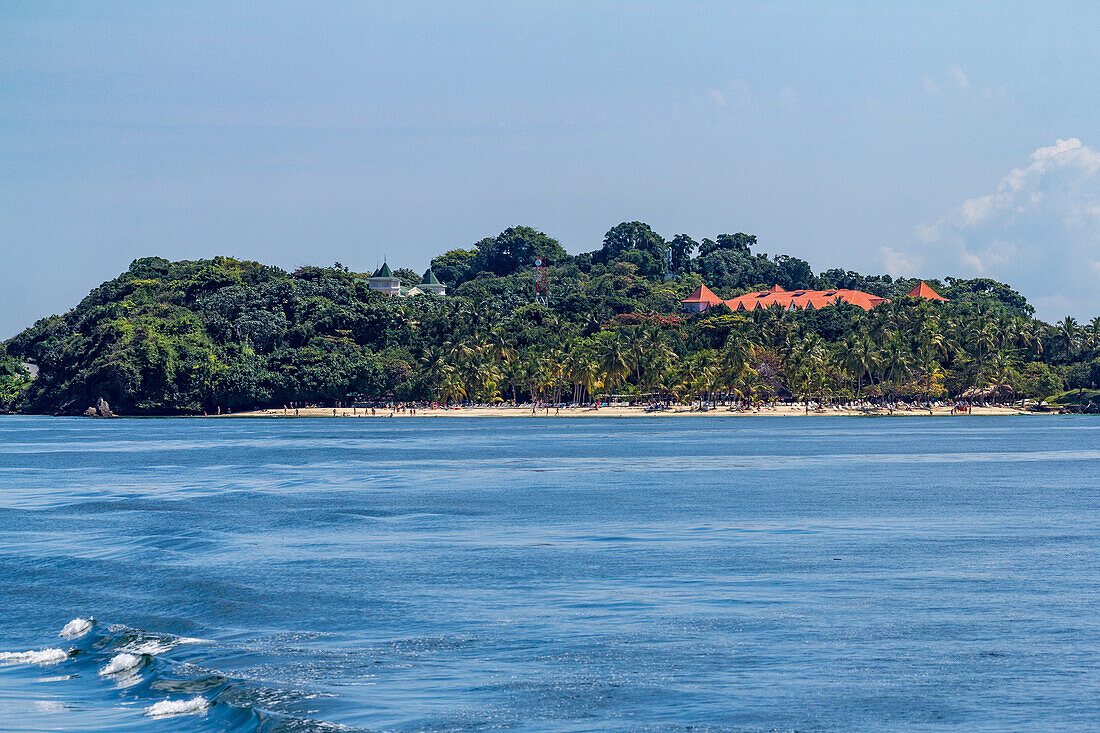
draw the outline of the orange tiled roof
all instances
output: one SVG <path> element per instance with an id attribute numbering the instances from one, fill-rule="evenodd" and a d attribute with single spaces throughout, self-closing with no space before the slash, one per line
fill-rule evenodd
<path id="1" fill-rule="evenodd" d="M 717 296 L 705 285 L 700 285 L 694 292 L 681 302 L 686 304 L 689 303 L 706 303 L 710 306 L 718 305 L 723 301 Z"/>
<path id="2" fill-rule="evenodd" d="M 787 291 L 776 285 L 767 290 L 750 293 L 725 301 L 726 305 L 735 311 L 741 310 L 746 311 L 778 306 L 786 310 L 818 309 L 835 304 L 838 300 L 854 304 L 867 311 L 889 300 L 861 291 L 843 289 Z"/>
<path id="3" fill-rule="evenodd" d="M 950 300 L 942 296 L 937 293 L 923 281 L 906 295 L 910 297 L 918 297 L 929 300 L 946 302 Z"/>

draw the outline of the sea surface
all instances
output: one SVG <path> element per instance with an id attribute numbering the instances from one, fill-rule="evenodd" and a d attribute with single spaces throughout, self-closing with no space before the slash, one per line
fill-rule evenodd
<path id="1" fill-rule="evenodd" d="M 7 730 L 149 730 L 610 731 L 1095 730 L 1100 728 L 1100 419 L 1093 417 L 814 418 L 469 419 L 128 419 L 0 418 L 0 728 Z"/>

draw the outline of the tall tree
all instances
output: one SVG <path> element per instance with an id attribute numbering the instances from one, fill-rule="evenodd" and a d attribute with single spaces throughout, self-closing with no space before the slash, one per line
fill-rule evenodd
<path id="1" fill-rule="evenodd" d="M 739 232 L 735 234 L 720 234 L 713 240 L 707 238 L 703 239 L 700 248 L 699 256 L 705 256 L 717 251 L 725 250 L 749 253 L 751 249 L 757 242 L 757 236 Z"/>
<path id="2" fill-rule="evenodd" d="M 699 244 L 687 234 L 678 234 L 668 243 L 669 250 L 670 268 L 673 273 L 680 274 L 690 273 L 692 269 L 692 256 Z"/>
<path id="3" fill-rule="evenodd" d="M 564 261 L 568 256 L 559 242 L 543 233 L 526 226 L 515 226 L 505 230 L 495 237 L 482 240 L 476 244 L 479 253 L 478 262 L 480 268 L 500 276 L 510 275 L 518 270 L 534 266 L 536 256 L 540 256 L 550 263 Z"/>
<path id="4" fill-rule="evenodd" d="M 1055 326 L 1055 332 L 1058 342 L 1061 346 L 1063 354 L 1067 361 L 1071 359 L 1076 349 L 1078 337 L 1078 324 L 1075 318 L 1067 316 Z"/>
<path id="5" fill-rule="evenodd" d="M 636 252 L 642 256 L 638 260 L 639 269 L 648 277 L 656 277 L 662 275 L 665 271 L 668 246 L 664 239 L 643 222 L 634 221 L 620 223 L 605 234 L 602 248 L 598 254 L 600 260 L 606 263 L 622 258 L 629 253 Z"/>
<path id="6" fill-rule="evenodd" d="M 430 265 L 433 272 L 440 281 L 452 288 L 473 277 L 476 273 L 474 269 L 478 254 L 477 250 L 454 249 L 432 259 Z"/>

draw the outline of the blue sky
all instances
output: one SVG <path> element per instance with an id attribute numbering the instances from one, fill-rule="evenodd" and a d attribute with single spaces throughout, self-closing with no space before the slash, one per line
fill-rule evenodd
<path id="1" fill-rule="evenodd" d="M 730 2 L 54 3 L 0 3 L 0 254 L 6 270 L 0 290 L 0 337 L 10 336 L 43 315 L 66 310 L 137 257 L 197 258 L 225 254 L 291 267 L 339 261 L 360 271 L 388 262 L 422 270 L 432 255 L 524 223 L 558 238 L 571 253 L 597 248 L 607 228 L 639 218 L 666 236 L 743 231 L 758 234 L 762 251 L 806 257 L 817 270 L 833 267 L 916 276 L 987 276 L 1007 280 L 1033 301 L 1044 319 L 1100 314 L 1100 49 L 1100 3 L 734 3 Z"/>

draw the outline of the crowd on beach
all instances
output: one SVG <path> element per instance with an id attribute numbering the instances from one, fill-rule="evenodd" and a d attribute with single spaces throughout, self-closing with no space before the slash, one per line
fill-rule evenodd
<path id="1" fill-rule="evenodd" d="M 1018 414 L 1023 408 L 1019 406 L 989 405 L 960 401 L 885 401 L 858 399 L 829 401 L 797 400 L 777 400 L 757 402 L 739 401 L 698 401 L 688 404 L 653 399 L 644 401 L 596 401 L 584 403 L 560 402 L 499 402 L 495 404 L 385 401 L 369 402 L 336 402 L 325 405 L 292 402 L 277 408 L 238 412 L 242 416 L 313 417 L 401 417 L 458 415 L 485 416 L 597 416 L 719 414 L 748 415 L 884 415 L 908 414 L 953 415 L 987 414 Z"/>

